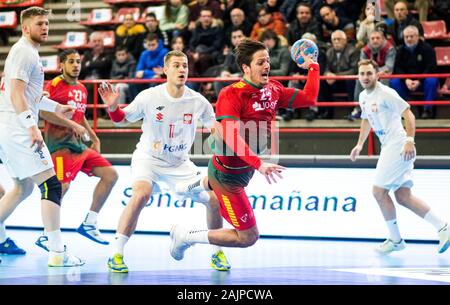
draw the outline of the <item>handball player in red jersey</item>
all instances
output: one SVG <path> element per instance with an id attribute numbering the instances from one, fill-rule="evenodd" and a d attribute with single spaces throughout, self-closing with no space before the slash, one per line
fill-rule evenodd
<path id="1" fill-rule="evenodd" d="M 305 62 L 300 67 L 308 70 L 307 82 L 303 90 L 284 87 L 279 81 L 269 80 L 270 66 L 270 57 L 267 49 L 261 42 L 246 40 L 238 45 L 236 49 L 236 60 L 243 73 L 243 79 L 221 90 L 216 107 L 216 126 L 214 136 L 215 140 L 212 146 L 214 154 L 209 164 L 208 173 L 209 185 L 214 191 L 220 202 L 222 215 L 235 229 L 199 230 L 185 228 L 180 225 L 173 226 L 171 233 L 172 241 L 170 251 L 173 258 L 177 260 L 183 259 L 185 250 L 195 243 L 213 244 L 228 247 L 247 247 L 252 245 L 260 238 L 253 210 L 244 189 L 248 184 L 256 169 L 264 175 L 269 183 L 276 182 L 276 177 L 282 178 L 280 174 L 285 168 L 279 165 L 265 162 L 258 157 L 267 147 L 260 141 L 254 145 L 254 139 L 261 139 L 260 135 L 265 134 L 269 135 L 271 123 L 274 119 L 278 108 L 294 108 L 316 106 L 319 89 L 319 64 L 309 57 L 304 55 Z M 178 193 L 186 193 L 198 191 L 203 187 L 199 183 L 177 187 Z M 220 144 L 224 147 L 226 152 L 219 148 Z M 242 126 L 246 132 L 242 133 Z"/>
<path id="2" fill-rule="evenodd" d="M 51 155 L 55 167 L 57 179 L 62 183 L 62 197 L 66 194 L 72 182 L 80 171 L 88 175 L 100 178 L 94 190 L 91 206 L 84 220 L 77 229 L 80 234 L 100 244 L 106 245 L 110 243 L 102 237 L 97 224 L 97 215 L 108 197 L 118 178 L 118 174 L 109 161 L 100 154 L 100 140 L 90 126 L 85 116 L 87 100 L 87 89 L 78 79 L 81 69 L 81 57 L 77 50 L 69 49 L 59 53 L 60 65 L 62 73 L 47 84 L 45 90 L 51 99 L 63 105 L 72 105 L 76 110 L 70 119 L 45 111 L 40 112 L 41 117 L 46 121 L 45 128 L 46 143 Z M 48 251 L 47 242 L 48 238 L 44 233 L 35 244 Z"/>

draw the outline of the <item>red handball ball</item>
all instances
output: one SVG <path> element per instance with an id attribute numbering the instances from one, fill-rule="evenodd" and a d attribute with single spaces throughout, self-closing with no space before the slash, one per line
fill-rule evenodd
<path id="1" fill-rule="evenodd" d="M 300 65 L 304 63 L 304 59 L 302 55 L 301 56 L 301 52 L 302 50 L 305 56 L 310 56 L 316 63 L 317 61 L 319 51 L 317 46 L 312 40 L 306 39 L 301 39 L 296 41 L 293 45 L 291 49 L 291 56 L 294 61 L 295 62 Z"/>

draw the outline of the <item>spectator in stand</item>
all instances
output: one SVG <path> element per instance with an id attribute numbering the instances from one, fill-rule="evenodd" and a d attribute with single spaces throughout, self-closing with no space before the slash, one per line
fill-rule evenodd
<path id="1" fill-rule="evenodd" d="M 188 27 L 189 31 L 194 31 L 194 30 L 199 22 L 200 22 L 201 12 L 203 9 L 207 9 L 211 11 L 212 15 L 212 18 L 219 20 L 222 18 L 222 11 L 220 7 L 220 3 L 216 0 L 197 0 L 196 3 L 189 7 L 189 23 Z"/>
<path id="2" fill-rule="evenodd" d="M 430 20 L 444 20 L 446 24 L 446 30 L 450 29 L 450 2 L 447 0 L 434 0 L 433 3 L 433 8 L 431 12 Z"/>
<path id="3" fill-rule="evenodd" d="M 168 49 L 165 48 L 162 41 L 158 38 L 157 34 L 153 33 L 149 33 L 145 40 L 145 46 L 146 50 L 141 54 L 136 70 L 136 74 L 135 77 L 141 79 L 150 79 L 161 78 L 163 74 L 164 56 L 168 53 Z M 155 82 L 150 84 L 151 87 L 155 85 Z"/>
<path id="4" fill-rule="evenodd" d="M 227 53 L 225 56 L 224 63 L 220 67 L 219 73 L 215 76 L 219 76 L 221 78 L 238 77 L 242 77 L 242 72 L 239 66 L 236 61 L 235 49 L 237 45 L 247 38 L 241 28 L 238 27 L 231 30 L 231 44 L 232 48 L 227 48 Z M 226 86 L 230 85 L 233 82 L 219 82 L 215 81 L 214 84 L 214 90 L 217 97 L 221 89 Z"/>
<path id="5" fill-rule="evenodd" d="M 279 35 L 285 36 L 287 30 L 286 26 L 284 22 L 278 19 L 273 18 L 272 14 L 268 12 L 267 8 L 265 6 L 261 6 L 257 11 L 258 21 L 254 25 L 250 37 L 253 40 L 260 40 L 261 35 L 265 30 L 270 29 Z"/>
<path id="6" fill-rule="evenodd" d="M 394 6 L 394 11 L 395 19 L 390 31 L 394 39 L 394 41 L 397 47 L 404 43 L 403 35 L 403 31 L 407 26 L 412 25 L 417 27 L 419 31 L 420 36 L 423 36 L 423 28 L 419 21 L 412 16 L 409 12 L 407 6 L 406 2 L 399 1 Z"/>
<path id="7" fill-rule="evenodd" d="M 329 6 L 325 4 L 320 10 L 320 15 L 322 19 L 322 25 L 323 39 L 326 43 L 330 43 L 332 34 L 337 30 L 341 30 L 345 33 L 348 40 L 355 40 L 355 29 L 352 21 L 344 17 L 339 16 L 335 13 L 337 12 Z"/>
<path id="8" fill-rule="evenodd" d="M 335 11 L 336 15 L 345 19 L 349 19 L 352 20 L 348 15 L 346 11 L 345 6 L 349 6 L 353 2 L 357 2 L 354 0 L 350 1 L 350 2 L 339 0 L 312 0 L 308 1 L 305 1 L 310 3 L 312 8 L 313 15 L 319 20 L 321 16 L 320 11 L 323 6 L 328 6 Z M 355 19 L 359 18 L 357 17 L 357 15 Z M 362 0 L 365 1 L 367 0 Z M 359 9 L 358 12 L 360 11 Z"/>
<path id="9" fill-rule="evenodd" d="M 182 0 L 166 0 L 164 14 L 160 21 L 160 30 L 167 32 L 169 38 L 169 42 L 174 37 L 181 35 L 186 28 L 188 24 L 189 18 L 189 8 L 185 5 L 184 5 Z"/>
<path id="10" fill-rule="evenodd" d="M 287 76 L 289 71 L 289 65 L 291 60 L 290 53 L 288 49 L 287 45 L 282 45 L 280 38 L 273 30 L 269 29 L 262 33 L 261 38 L 261 42 L 265 45 L 269 52 L 270 60 L 270 65 L 271 67 L 269 76 Z"/>
<path id="11" fill-rule="evenodd" d="M 405 5 L 406 7 L 410 9 L 414 8 L 418 11 L 419 17 L 420 22 L 425 21 L 427 21 L 429 8 L 430 4 L 433 1 L 425 0 L 413 0 L 411 1 L 402 1 Z M 384 0 L 384 4 L 386 12 L 388 16 L 388 18 L 392 19 L 396 19 L 395 8 L 395 4 L 399 2 L 401 2 L 400 1 L 394 0 Z"/>
<path id="12" fill-rule="evenodd" d="M 113 62 L 110 75 L 110 79 L 116 80 L 129 79 L 134 78 L 134 74 L 136 70 L 136 64 L 135 60 L 131 54 L 130 54 L 125 46 L 119 46 L 115 51 L 115 59 Z M 115 89 L 119 92 L 120 96 L 119 100 L 119 104 L 127 103 L 133 100 L 136 94 L 136 93 L 133 94 L 133 88 L 132 84 L 126 83 L 115 83 Z"/>
<path id="13" fill-rule="evenodd" d="M 290 23 L 288 28 L 287 37 L 289 45 L 292 45 L 298 40 L 306 33 L 314 34 L 316 38 L 320 40 L 322 37 L 322 29 L 320 23 L 312 16 L 312 12 L 311 7 L 308 3 L 300 2 L 296 7 L 296 19 Z"/>
<path id="14" fill-rule="evenodd" d="M 358 50 L 363 47 L 367 44 L 369 39 L 369 35 L 375 28 L 376 22 L 375 17 L 376 19 L 375 12 L 375 7 L 371 2 L 367 2 L 363 7 L 359 19 L 356 24 L 357 29 L 356 38 L 357 41 L 355 46 Z"/>
<path id="15" fill-rule="evenodd" d="M 415 25 L 410 25 L 403 30 L 404 44 L 398 48 L 395 60 L 394 70 L 394 74 L 426 74 L 435 73 L 436 67 L 436 53 L 432 46 L 420 39 L 419 34 L 419 30 Z M 412 78 L 401 78 L 391 79 L 391 88 L 395 89 L 403 99 L 408 100 L 410 92 L 423 91 L 425 101 L 435 101 L 437 97 L 439 82 L 437 78 L 432 77 L 418 79 Z M 435 107 L 431 105 L 425 105 L 421 110 L 421 119 L 430 119 L 435 117 Z"/>
<path id="16" fill-rule="evenodd" d="M 242 29 L 243 32 L 246 37 L 249 37 L 252 30 L 252 24 L 247 18 L 243 10 L 239 8 L 235 8 L 230 12 L 231 22 L 227 23 L 225 23 L 225 30 L 224 28 L 225 36 L 225 44 L 229 46 L 233 44 L 230 40 L 232 30 L 238 28 Z"/>
<path id="17" fill-rule="evenodd" d="M 163 41 L 165 47 L 169 47 L 169 39 L 167 33 L 162 31 L 161 30 L 159 26 L 159 22 L 154 12 L 150 12 L 146 14 L 145 19 L 145 28 L 146 32 L 144 37 L 146 37 L 148 33 L 156 33 L 159 39 Z"/>
<path id="18" fill-rule="evenodd" d="M 212 11 L 208 8 L 203 8 L 200 13 L 199 22 L 193 32 L 190 42 L 190 50 L 193 51 L 198 52 L 198 47 L 202 45 L 202 52 L 210 54 L 213 58 L 222 50 L 223 46 L 223 31 L 221 27 L 213 25 L 213 18 Z"/>
<path id="19" fill-rule="evenodd" d="M 145 27 L 140 24 L 136 24 L 133 14 L 129 13 L 124 16 L 123 24 L 119 25 L 116 30 L 116 46 L 125 46 L 129 52 L 134 56 L 132 57 L 138 58 L 143 50 L 142 43 L 145 31 Z"/>
<path id="20" fill-rule="evenodd" d="M 368 44 L 363 47 L 360 52 L 360 60 L 367 59 L 375 61 L 379 67 L 378 70 L 378 76 L 393 74 L 396 54 L 396 50 L 392 43 L 387 40 L 383 31 L 379 29 L 374 29 L 369 35 L 369 39 Z M 351 121 L 355 119 L 360 118 L 361 110 L 358 105 L 347 118 Z M 359 95 L 363 90 L 360 82 L 356 82 L 354 94 L 354 98 L 359 102 Z M 378 80 L 384 85 L 389 86 L 390 80 L 386 78 Z"/>
<path id="21" fill-rule="evenodd" d="M 341 30 L 337 30 L 332 33 L 331 39 L 332 41 L 332 47 L 327 50 L 327 68 L 324 75 L 329 76 L 352 75 L 357 75 L 357 68 L 359 53 L 354 46 L 348 43 L 346 33 Z M 346 93 L 349 101 L 354 101 L 354 96 L 355 80 L 344 80 L 328 79 L 320 85 L 326 101 L 334 101 L 333 93 Z M 324 114 L 324 118 L 332 118 L 333 112 L 332 114 L 333 108 L 330 108 L 328 114 Z"/>
<path id="22" fill-rule="evenodd" d="M 113 58 L 113 56 L 110 52 L 105 50 L 104 46 L 103 35 L 98 32 L 93 32 L 90 36 L 90 43 L 91 49 L 86 51 L 84 54 L 82 62 L 82 66 L 80 75 L 80 79 L 107 79 L 109 76 Z"/>
<path id="23" fill-rule="evenodd" d="M 244 12 L 247 20 L 252 24 L 256 21 L 256 0 L 229 0 L 225 1 L 221 1 L 221 10 L 223 11 L 222 18 L 225 26 L 228 26 L 231 22 L 231 12 L 236 8 L 238 8 Z"/>
<path id="24" fill-rule="evenodd" d="M 264 5 L 267 9 L 267 12 L 272 14 L 272 16 L 274 19 L 278 19 L 286 23 L 286 21 L 285 17 L 281 14 L 280 9 L 280 7 L 283 1 L 277 0 L 267 0 L 264 4 Z"/>

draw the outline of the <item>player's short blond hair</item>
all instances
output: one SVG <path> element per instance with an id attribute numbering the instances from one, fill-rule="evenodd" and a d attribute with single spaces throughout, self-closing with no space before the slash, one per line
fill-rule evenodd
<path id="1" fill-rule="evenodd" d="M 360 66 L 367 65 L 372 65 L 376 72 L 380 71 L 379 70 L 379 66 L 374 60 L 370 59 L 363 59 L 358 62 L 358 69 Z"/>
<path id="2" fill-rule="evenodd" d="M 51 12 L 51 10 L 48 10 L 40 7 L 34 6 L 26 9 L 21 12 L 20 19 L 21 24 L 23 24 L 26 20 L 36 16 L 48 16 Z"/>
<path id="3" fill-rule="evenodd" d="M 165 55 L 164 60 L 164 66 L 167 66 L 169 62 L 172 57 L 185 57 L 187 60 L 187 55 L 181 51 L 177 50 L 172 50 Z"/>

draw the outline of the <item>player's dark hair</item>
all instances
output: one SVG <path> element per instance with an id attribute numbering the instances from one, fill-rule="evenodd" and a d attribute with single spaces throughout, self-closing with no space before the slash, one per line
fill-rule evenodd
<path id="1" fill-rule="evenodd" d="M 255 53 L 261 50 L 267 50 L 266 46 L 262 43 L 261 42 L 248 39 L 247 39 L 242 42 L 235 48 L 236 62 L 243 73 L 244 71 L 242 65 L 246 64 L 244 65 L 250 66 L 250 64 L 253 58 L 254 53 Z"/>
<path id="2" fill-rule="evenodd" d="M 64 63 L 69 55 L 74 54 L 79 54 L 79 52 L 77 50 L 73 49 L 67 49 L 63 51 L 59 54 L 59 59 L 60 63 Z"/>

